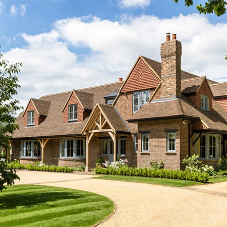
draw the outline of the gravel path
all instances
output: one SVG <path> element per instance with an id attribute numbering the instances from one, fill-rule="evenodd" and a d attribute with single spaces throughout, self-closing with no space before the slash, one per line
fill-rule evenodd
<path id="1" fill-rule="evenodd" d="M 114 201 L 116 208 L 115 213 L 106 221 L 99 225 L 101 227 L 122 227 L 135 226 L 137 227 L 160 226 L 164 227 L 177 226 L 185 227 L 192 226 L 200 227 L 205 226 L 218 226 L 222 227 L 227 226 L 227 182 L 205 185 L 181 188 L 176 188 L 172 187 L 138 183 L 125 182 L 95 179 L 93 175 L 66 173 L 59 173 L 37 172 L 21 170 L 17 172 L 22 180 L 14 182 L 17 184 L 38 184 L 76 189 L 88 191 L 103 195 Z"/>

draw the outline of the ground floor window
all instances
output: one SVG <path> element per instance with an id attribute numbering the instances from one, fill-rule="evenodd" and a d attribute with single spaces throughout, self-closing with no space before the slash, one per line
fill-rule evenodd
<path id="1" fill-rule="evenodd" d="M 22 141 L 21 144 L 21 157 L 30 158 L 41 157 L 41 147 L 39 141 L 33 140 L 28 140 L 26 141 Z"/>
<path id="2" fill-rule="evenodd" d="M 85 139 L 77 138 L 75 139 L 62 139 L 60 142 L 60 158 L 75 158 L 79 157 L 80 158 L 84 158 L 85 156 L 85 149 L 86 145 L 85 143 Z"/>
<path id="3" fill-rule="evenodd" d="M 138 151 L 138 136 L 136 133 L 134 136 L 134 152 L 137 153 Z"/>
<path id="4" fill-rule="evenodd" d="M 119 156 L 123 156 L 126 155 L 126 138 L 120 138 L 118 142 L 118 154 Z"/>
<path id="5" fill-rule="evenodd" d="M 167 152 L 176 152 L 176 133 L 174 132 L 171 132 L 167 133 Z"/>
<path id="6" fill-rule="evenodd" d="M 217 134 L 202 134 L 197 141 L 195 145 L 195 151 L 196 155 L 199 155 L 199 158 L 202 159 L 217 159 L 220 157 L 221 153 L 221 136 Z M 198 138 L 199 134 L 196 134 L 196 138 Z"/>
<path id="7" fill-rule="evenodd" d="M 149 134 L 142 134 L 141 137 L 141 144 L 142 148 L 141 151 L 144 152 L 149 152 Z"/>

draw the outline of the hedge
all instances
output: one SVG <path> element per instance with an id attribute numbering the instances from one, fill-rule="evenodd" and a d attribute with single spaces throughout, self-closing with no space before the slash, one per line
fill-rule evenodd
<path id="1" fill-rule="evenodd" d="M 95 168 L 95 173 L 98 174 L 122 175 L 129 176 L 149 177 L 160 178 L 178 179 L 183 180 L 187 180 L 206 183 L 207 182 L 208 182 L 209 175 L 206 173 L 188 171 L 188 170 L 183 171 L 181 170 L 172 170 L 158 169 L 138 168 L 127 167 L 125 166 L 126 167 L 116 168 L 111 167 L 103 168 Z"/>

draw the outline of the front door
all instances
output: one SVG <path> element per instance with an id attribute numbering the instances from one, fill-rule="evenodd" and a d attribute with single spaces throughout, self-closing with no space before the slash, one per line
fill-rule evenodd
<path id="1" fill-rule="evenodd" d="M 107 138 L 109 139 L 102 139 L 102 149 L 101 147 L 102 151 L 101 152 L 103 156 L 108 156 L 108 161 L 110 162 L 114 162 L 114 157 L 113 146 L 113 142 L 111 138 Z"/>

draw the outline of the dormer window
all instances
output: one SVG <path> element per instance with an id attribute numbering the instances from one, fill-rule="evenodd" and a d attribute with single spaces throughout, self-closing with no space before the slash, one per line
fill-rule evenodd
<path id="1" fill-rule="evenodd" d="M 204 95 L 201 95 L 201 109 L 203 110 L 205 110 L 209 111 L 209 97 Z"/>
<path id="2" fill-rule="evenodd" d="M 32 111 L 28 111 L 27 114 L 27 125 L 30 126 L 34 126 L 34 110 Z"/>
<path id="3" fill-rule="evenodd" d="M 68 108 L 68 121 L 77 121 L 78 119 L 78 105 L 76 104 L 72 104 L 74 105 L 69 105 Z"/>
<path id="4" fill-rule="evenodd" d="M 133 113 L 137 112 L 137 111 L 149 101 L 150 97 L 150 92 L 149 90 L 145 90 L 143 91 L 139 91 L 133 92 Z"/>

